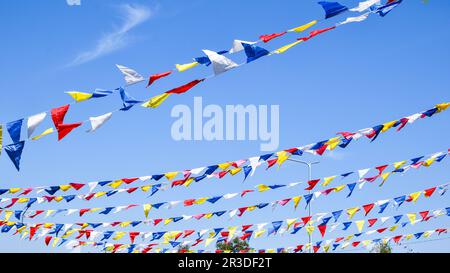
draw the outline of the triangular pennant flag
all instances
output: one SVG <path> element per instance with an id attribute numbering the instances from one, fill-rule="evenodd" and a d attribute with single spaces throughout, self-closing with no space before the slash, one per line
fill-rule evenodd
<path id="1" fill-rule="evenodd" d="M 238 67 L 238 64 L 237 64 L 231 60 L 213 51 L 207 50 L 203 50 L 203 52 L 207 55 L 211 62 L 213 66 L 213 68 L 215 75 L 218 75 L 223 73 L 231 69 Z"/>
<path id="2" fill-rule="evenodd" d="M 260 36 L 260 40 L 264 42 L 265 43 L 266 43 L 278 37 L 282 36 L 287 33 L 286 32 L 283 32 L 279 33 L 275 33 L 271 34 L 263 35 Z"/>
<path id="3" fill-rule="evenodd" d="M 22 153 L 25 143 L 24 141 L 21 141 L 16 143 L 5 146 L 4 148 L 9 157 L 18 171 L 20 170 L 20 162 Z"/>
<path id="4" fill-rule="evenodd" d="M 36 136 L 31 138 L 33 141 L 36 140 L 40 139 L 41 138 L 54 132 L 54 129 L 53 128 L 49 128 L 47 129 L 43 132 L 40 134 Z"/>
<path id="5" fill-rule="evenodd" d="M 245 53 L 247 57 L 247 63 L 249 63 L 260 58 L 269 54 L 270 52 L 267 50 L 261 47 L 255 45 L 247 44 L 243 43 L 244 49 L 245 49 Z"/>
<path id="6" fill-rule="evenodd" d="M 302 42 L 303 42 L 303 40 L 299 40 L 299 41 L 294 42 L 287 45 L 281 47 L 274 51 L 274 53 L 279 54 L 281 54 L 285 52 L 291 48 Z"/>
<path id="7" fill-rule="evenodd" d="M 71 105 L 65 105 L 51 110 L 51 116 L 56 129 L 58 129 L 58 126 L 64 122 L 64 119 L 67 112 L 70 106 Z"/>
<path id="8" fill-rule="evenodd" d="M 65 92 L 69 95 L 76 101 L 74 102 L 80 102 L 85 101 L 93 97 L 93 94 L 89 93 L 74 91 L 68 91 L 70 92 Z"/>
<path id="9" fill-rule="evenodd" d="M 203 79 L 199 79 L 201 80 L 195 80 L 190 82 L 186 84 L 173 89 L 166 92 L 164 93 L 171 94 L 181 94 L 186 92 L 195 86 L 205 80 Z"/>
<path id="10" fill-rule="evenodd" d="M 177 70 L 180 72 L 183 72 L 196 66 L 200 64 L 197 62 L 191 62 L 193 63 L 183 64 L 177 64 L 175 65 Z"/>
<path id="11" fill-rule="evenodd" d="M 22 119 L 14 121 L 10 122 L 9 121 L 6 125 L 7 130 L 14 144 L 20 141 L 21 135 L 21 129 L 22 127 L 23 119 Z"/>
<path id="12" fill-rule="evenodd" d="M 78 122 L 80 123 L 64 124 L 62 124 L 58 125 L 57 132 L 58 130 L 58 138 L 59 142 L 61 140 L 74 129 L 82 125 L 82 122 Z"/>
<path id="13" fill-rule="evenodd" d="M 47 115 L 48 114 L 44 112 L 39 114 L 38 114 L 28 117 L 27 124 L 27 128 L 28 138 L 31 138 L 32 135 L 35 130 L 43 121 Z"/>
<path id="14" fill-rule="evenodd" d="M 372 6 L 376 4 L 379 4 L 381 0 L 366 0 L 368 1 L 360 2 L 358 5 L 358 7 L 350 9 L 350 11 L 358 12 L 362 12 L 368 9 Z"/>
<path id="15" fill-rule="evenodd" d="M 256 42 L 252 42 L 240 40 L 235 40 L 234 39 L 233 44 L 232 48 L 229 51 L 230 54 L 236 53 L 244 50 L 243 43 L 250 44 L 256 44 Z"/>
<path id="16" fill-rule="evenodd" d="M 155 108 L 157 107 L 165 101 L 170 95 L 171 94 L 165 93 L 158 95 L 154 97 L 153 97 L 149 100 L 143 104 L 142 105 L 143 107 L 150 108 Z"/>
<path id="17" fill-rule="evenodd" d="M 169 76 L 172 72 L 173 71 L 168 71 L 166 72 L 152 75 L 149 77 L 149 81 L 146 87 L 149 87 L 151 85 L 157 80 L 161 79 L 161 78 Z"/>
<path id="18" fill-rule="evenodd" d="M 99 116 L 95 117 L 90 117 L 89 120 L 91 124 L 91 129 L 90 129 L 86 132 L 93 132 L 100 127 L 107 121 L 112 117 L 112 112 Z"/>
<path id="19" fill-rule="evenodd" d="M 347 7 L 342 5 L 337 2 L 333 2 L 321 1 L 317 3 L 320 4 L 323 8 L 325 12 L 325 19 L 327 19 L 335 16 L 343 12 L 348 10 L 348 8 Z"/>
<path id="20" fill-rule="evenodd" d="M 116 65 L 119 70 L 124 74 L 124 78 L 127 84 L 128 85 L 132 85 L 140 82 L 145 80 L 143 76 L 142 76 L 134 70 L 130 68 L 126 67 L 122 65 Z"/>
<path id="21" fill-rule="evenodd" d="M 307 29 L 308 29 L 316 24 L 317 24 L 317 22 L 319 21 L 316 20 L 312 21 L 308 23 L 298 27 L 288 30 L 288 32 L 302 32 L 306 30 Z"/>
<path id="22" fill-rule="evenodd" d="M 337 23 L 338 26 L 350 23 L 357 22 L 361 22 L 367 19 L 370 13 L 367 13 L 362 15 L 354 17 L 349 17 L 344 21 Z"/>
<path id="23" fill-rule="evenodd" d="M 125 88 L 119 88 L 120 95 L 123 103 L 123 108 L 119 110 L 126 111 L 133 107 L 135 104 L 143 102 L 138 100 L 137 100 L 128 94 L 124 89 Z"/>

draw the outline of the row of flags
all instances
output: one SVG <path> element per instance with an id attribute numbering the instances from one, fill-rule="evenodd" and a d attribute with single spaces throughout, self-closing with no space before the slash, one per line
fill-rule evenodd
<path id="1" fill-rule="evenodd" d="M 380 200 L 362 205 L 334 211 L 318 213 L 310 216 L 291 219 L 291 224 L 301 218 L 305 225 L 310 221 L 313 222 L 320 222 L 323 218 L 323 223 L 328 223 L 332 218 L 336 222 L 345 213 L 350 221 L 356 214 L 362 214 L 366 217 L 372 210 L 378 210 L 378 214 L 382 214 L 390 206 L 397 209 L 405 203 L 415 204 L 419 199 L 421 195 L 427 198 L 431 197 L 437 191 L 440 196 L 444 195 L 448 189 L 448 184 L 444 184 L 421 191 L 403 195 L 393 198 Z M 210 219 L 215 215 L 217 218 L 228 215 L 230 219 L 236 216 L 242 217 L 245 212 L 251 212 L 255 210 L 270 207 L 274 208 L 278 205 L 285 206 L 291 199 L 295 207 L 300 199 L 295 197 L 290 199 L 285 199 L 269 203 L 263 203 L 253 206 L 248 206 L 235 209 L 224 210 L 208 213 L 202 213 L 194 215 L 185 215 L 174 217 L 148 219 L 144 221 L 135 220 L 114 222 L 112 223 L 105 222 L 99 223 L 82 223 L 82 228 L 92 227 L 92 228 L 112 226 L 121 226 L 119 227 L 136 226 L 143 224 L 157 226 L 160 224 L 165 225 L 182 221 L 206 219 Z M 133 208 L 142 208 L 147 219 L 149 211 L 152 207 L 147 204 L 141 206 L 135 205 L 102 208 L 80 209 L 40 210 L 29 210 L 31 211 L 15 210 L 16 211 L 5 209 L 3 223 L 9 223 L 12 216 L 21 221 L 24 218 L 34 218 L 39 215 L 44 215 L 45 219 L 50 215 L 54 216 L 61 213 L 66 213 L 66 215 L 71 215 L 77 212 L 80 217 L 89 212 L 98 212 L 103 215 L 113 214 Z M 57 224 L 61 229 L 64 225 L 62 224 Z M 69 224 L 67 227 L 74 226 Z M 1 214 L 4 210 L 0 210 Z"/>
<path id="2" fill-rule="evenodd" d="M 34 130 L 46 119 L 48 112 L 43 112 L 27 118 L 28 141 L 34 141 L 56 132 L 60 141 L 72 131 L 85 123 L 89 123 L 90 127 L 86 132 L 93 132 L 102 126 L 112 117 L 113 113 L 120 111 L 127 111 L 137 104 L 153 108 L 157 107 L 171 95 L 185 93 L 207 78 L 197 79 L 153 97 L 146 101 L 137 100 L 126 92 L 122 86 L 111 90 L 97 89 L 92 93 L 73 91 L 67 92 L 77 103 L 94 98 L 100 98 L 119 92 L 123 105 L 121 109 L 98 116 L 92 117 L 85 121 L 73 123 L 64 123 L 64 118 L 69 108 L 70 104 L 56 108 L 49 111 L 55 126 L 46 129 L 33 137 Z M 216 52 L 209 50 L 202 50 L 206 56 L 194 58 L 195 62 L 182 65 L 176 65 L 177 70 L 181 72 L 198 65 L 212 66 L 216 76 L 239 66 L 238 64 L 227 58 L 223 54 L 244 51 L 247 57 L 246 64 L 265 56 L 283 53 L 297 44 L 308 40 L 318 35 L 335 28 L 333 27 L 311 31 L 309 36 L 301 38 L 296 42 L 284 46 L 272 52 L 256 45 L 256 42 L 250 42 L 235 40 L 231 50 Z M 25 118 L 6 123 L 6 127 L 13 142 L 3 148 L 18 171 L 20 170 L 20 162 L 26 140 L 22 140 L 20 135 L 22 124 Z M 351 22 L 361 22 L 371 13 L 377 13 L 383 16 L 388 12 L 384 11 L 396 6 L 403 1 L 389 1 L 383 5 L 378 1 L 369 0 L 361 3 L 350 11 L 361 12 L 371 8 L 371 11 L 363 16 L 352 17 L 338 24 L 338 26 Z M 315 25 L 319 21 L 315 20 L 304 25 L 283 32 L 259 36 L 261 41 L 266 43 L 289 32 L 299 33 Z M 338 2 L 318 2 L 325 9 L 326 19 L 333 17 L 349 9 Z M 122 65 L 116 65 L 123 74 L 127 85 L 135 84 L 145 80 L 139 73 L 132 69 Z M 148 86 L 152 84 L 157 80 L 171 75 L 173 71 L 167 71 L 149 76 Z M 0 144 L 3 139 L 0 135 Z"/>
<path id="3" fill-rule="evenodd" d="M 32 240 L 37 233 L 41 237 L 48 235 L 53 235 L 63 239 L 67 239 L 73 236 L 77 239 L 84 239 L 94 241 L 98 239 L 101 241 L 128 239 L 132 245 L 136 238 L 140 238 L 142 242 L 149 240 L 152 242 L 158 241 L 163 244 L 168 244 L 171 240 L 179 243 L 183 243 L 184 239 L 189 238 L 204 239 L 206 247 L 214 241 L 220 242 L 230 240 L 238 236 L 241 240 L 249 240 L 253 238 L 275 236 L 287 234 L 296 234 L 303 229 L 310 236 L 315 232 L 320 233 L 322 239 L 327 232 L 331 233 L 339 229 L 343 231 L 349 231 L 351 227 L 361 234 L 365 227 L 369 228 L 378 227 L 368 234 L 376 232 L 380 233 L 386 230 L 394 231 L 398 228 L 404 228 L 409 225 L 413 225 L 443 216 L 450 216 L 450 207 L 438 209 L 422 211 L 383 217 L 357 220 L 353 221 L 339 222 L 334 217 L 334 224 L 332 217 L 323 217 L 314 221 L 310 217 L 294 218 L 277 221 L 273 221 L 269 223 L 258 223 L 227 227 L 222 227 L 197 230 L 191 229 L 179 231 L 164 231 L 160 232 L 140 231 L 109 230 L 103 231 L 98 229 L 111 226 L 111 223 L 96 223 L 94 227 L 92 223 L 72 223 L 68 224 L 48 223 L 43 223 L 27 224 L 22 222 L 4 221 L 0 222 L 1 230 L 2 234 L 11 232 L 20 233 L 24 236 L 25 232 L 29 235 L 28 239 Z M 113 222 L 111 227 L 135 227 L 142 223 L 135 223 L 123 222 L 119 224 Z M 386 228 L 386 223 L 390 223 L 390 227 Z"/>
<path id="4" fill-rule="evenodd" d="M 357 185 L 361 189 L 367 181 L 372 183 L 382 178 L 380 185 L 381 187 L 392 174 L 404 174 L 412 169 L 418 170 L 422 166 L 429 167 L 436 162 L 440 162 L 446 158 L 449 153 L 449 149 L 448 151 L 437 152 L 427 156 L 416 157 L 409 160 L 404 160 L 392 163 L 345 173 L 312 180 L 304 182 L 293 182 L 286 184 L 278 184 L 274 185 L 260 184 L 254 186 L 254 189 L 248 189 L 238 192 L 224 194 L 216 197 L 204 197 L 179 201 L 164 202 L 164 203 L 174 205 L 180 203 L 187 205 L 201 204 L 206 201 L 215 203 L 221 199 L 229 199 L 239 196 L 244 197 L 251 193 L 258 192 L 265 192 L 270 190 L 287 189 L 304 185 L 305 183 L 309 186 L 303 190 L 311 191 L 318 185 L 323 187 L 327 186 L 338 178 L 344 179 L 356 174 L 358 178 L 356 182 L 344 184 L 336 187 L 320 191 L 316 195 L 320 194 L 327 195 L 331 192 L 337 192 L 345 188 L 349 188 L 349 197 Z M 125 178 L 114 181 L 92 182 L 87 184 L 89 188 L 89 193 L 85 194 L 75 194 L 54 196 L 58 191 L 66 192 L 72 189 L 79 191 L 87 185 L 80 183 L 72 183 L 54 186 L 47 186 L 31 188 L 25 188 L 15 187 L 7 189 L 0 189 L 0 196 L 4 194 L 17 194 L 17 197 L 4 197 L 0 198 L 0 205 L 6 208 L 10 208 L 16 204 L 24 204 L 28 207 L 35 203 L 39 204 L 47 202 L 56 202 L 65 201 L 68 203 L 76 199 L 89 201 L 99 198 L 106 198 L 123 193 L 131 194 L 141 192 L 148 193 L 152 196 L 161 190 L 165 191 L 178 185 L 177 181 L 169 183 L 150 184 L 125 188 L 119 188 L 124 184 L 129 185 L 137 181 L 139 178 Z M 36 192 L 37 194 L 46 193 L 50 195 L 34 197 L 26 197 L 24 197 L 32 192 Z M 92 192 L 97 186 L 113 188 L 111 190 Z M 376 175 L 368 175 L 371 171 L 375 171 Z M 141 178 L 140 180 L 145 181 L 150 179 L 150 175 L 147 179 Z M 183 183 L 187 187 L 191 184 Z M 213 173 L 210 177 L 215 177 Z"/>

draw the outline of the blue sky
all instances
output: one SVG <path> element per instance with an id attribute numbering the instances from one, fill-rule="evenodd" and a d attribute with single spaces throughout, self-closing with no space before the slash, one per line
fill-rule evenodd
<path id="1" fill-rule="evenodd" d="M 131 177 L 197 167 L 261 154 L 258 141 L 173 141 L 169 131 L 174 120 L 170 115 L 171 108 L 177 104 L 193 105 L 193 96 L 202 96 L 204 104 L 280 105 L 280 149 L 294 147 L 329 138 L 339 131 L 361 129 L 430 108 L 438 103 L 449 101 L 450 35 L 449 1 L 431 1 L 426 5 L 418 0 L 409 0 L 383 19 L 374 15 L 364 22 L 347 25 L 301 45 L 282 55 L 258 60 L 205 83 L 185 95 L 172 97 L 157 110 L 140 108 L 116 115 L 103 127 L 93 134 L 84 133 L 85 128 L 76 130 L 59 144 L 53 135 L 25 146 L 20 173 L 16 172 L 5 153 L 0 158 L 2 188 L 61 184 L 74 181 L 87 182 L 119 177 Z M 256 5 L 251 1 L 180 1 L 82 1 L 81 6 L 70 6 L 63 0 L 49 2 L 9 1 L 0 9 L 3 40 L 0 55 L 2 62 L 0 105 L 2 123 L 41 112 L 70 102 L 70 98 L 63 92 L 73 90 L 91 91 L 96 88 L 114 88 L 124 83 L 115 63 L 130 66 L 145 75 L 162 72 L 172 68 L 175 63 L 185 63 L 202 54 L 201 49 L 221 50 L 230 48 L 233 39 L 256 40 L 259 35 L 281 31 L 323 17 L 323 11 L 316 1 L 265 1 Z M 305 156 L 303 160 L 320 160 L 320 164 L 314 167 L 313 176 L 318 178 L 410 158 L 448 149 L 450 115 L 444 113 L 407 127 L 399 133 L 388 132 L 373 143 L 364 140 L 322 157 Z M 287 162 L 279 171 L 260 171 L 243 184 L 241 176 L 193 185 L 188 189 L 175 189 L 147 198 L 145 194 L 124 195 L 96 201 L 75 201 L 59 207 L 89 207 L 165 201 L 217 195 L 250 188 L 259 183 L 280 184 L 306 179 L 307 173 L 304 166 Z M 326 212 L 413 192 L 448 182 L 448 162 L 444 162 L 429 169 L 397 176 L 381 188 L 371 185 L 347 199 L 345 192 L 320 199 L 313 204 L 313 212 Z M 273 221 L 305 215 L 303 208 L 295 211 L 289 206 L 272 212 L 264 210 L 230 221 L 223 218 L 169 225 L 165 230 L 196 229 Z M 295 195 L 298 191 L 279 190 L 219 204 L 152 212 L 151 217 L 165 217 L 245 206 Z M 127 90 L 137 98 L 148 98 L 198 77 L 211 74 L 210 68 L 198 67 L 188 72 L 177 74 L 146 90 L 142 84 L 131 87 Z M 104 99 L 81 103 L 70 109 L 66 121 L 74 122 L 117 109 L 121 102 L 116 95 Z M 9 235 L 1 235 L 0 252 L 27 252 L 68 251 L 63 248 L 49 249 L 41 241 L 33 242 L 21 241 Z M 142 211 L 135 210 L 128 213 L 102 217 L 94 214 L 84 217 L 55 217 L 45 220 L 53 222 L 85 222 L 144 219 Z M 296 235 L 255 239 L 250 244 L 256 248 L 287 246 L 308 241 L 306 233 L 301 231 Z M 391 208 L 385 215 L 448 207 L 448 195 L 419 202 L 396 211 Z M 450 252 L 449 244 L 438 241 L 411 245 L 415 252 Z M 448 218 L 399 230 L 399 234 L 449 226 Z M 264 46 L 271 50 L 293 41 L 297 36 L 287 35 Z M 316 28 L 331 26 L 337 21 L 332 19 L 321 23 Z M 340 2 L 351 7 L 359 2 L 347 0 Z M 336 19 L 346 19 L 345 14 Z"/>

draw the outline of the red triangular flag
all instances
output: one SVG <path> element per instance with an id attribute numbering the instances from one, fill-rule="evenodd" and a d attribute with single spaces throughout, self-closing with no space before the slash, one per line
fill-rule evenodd
<path id="1" fill-rule="evenodd" d="M 314 252 L 314 253 L 318 253 L 317 252 L 320 248 L 320 246 L 313 246 Z"/>
<path id="2" fill-rule="evenodd" d="M 62 106 L 58 108 L 55 108 L 51 110 L 51 116 L 53 121 L 56 128 L 58 128 L 58 126 L 64 122 L 64 118 L 70 106 L 69 103 L 68 105 Z"/>
<path id="3" fill-rule="evenodd" d="M 268 165 L 266 169 L 268 169 L 274 165 L 275 165 L 275 164 L 278 160 L 276 157 L 275 159 L 267 160 Z"/>
<path id="4" fill-rule="evenodd" d="M 285 34 L 286 34 L 286 32 L 283 32 L 279 33 L 275 33 L 271 34 L 263 35 L 260 36 L 260 40 L 264 42 L 265 43 L 266 43 L 273 39 L 281 36 Z"/>
<path id="5" fill-rule="evenodd" d="M 69 183 L 69 185 L 71 185 L 75 190 L 79 190 L 80 189 L 84 186 L 85 186 L 85 184 L 77 183 Z"/>
<path id="6" fill-rule="evenodd" d="M 367 204 L 363 206 L 363 208 L 365 212 L 365 216 L 367 216 L 367 215 L 374 207 L 374 203 L 370 204 Z"/>
<path id="7" fill-rule="evenodd" d="M 387 165 L 382 165 L 384 166 L 379 166 L 375 168 L 379 171 L 379 174 L 383 174 L 381 173 L 389 166 Z"/>
<path id="8" fill-rule="evenodd" d="M 139 179 L 140 178 L 123 178 L 121 179 L 124 183 L 129 184 Z"/>
<path id="9" fill-rule="evenodd" d="M 58 138 L 59 142 L 61 140 L 74 129 L 82 125 L 82 122 L 77 122 L 79 123 L 65 124 L 59 124 L 56 128 L 58 132 Z"/>
<path id="10" fill-rule="evenodd" d="M 192 88 L 196 85 L 205 80 L 203 79 L 199 80 L 195 80 L 186 84 L 173 89 L 166 92 L 164 93 L 171 94 L 180 94 L 184 93 Z"/>
<path id="11" fill-rule="evenodd" d="M 426 221 L 428 219 L 426 219 L 429 213 L 429 211 L 423 211 L 418 213 L 421 215 L 422 219 L 422 220 Z"/>
<path id="12" fill-rule="evenodd" d="M 320 182 L 320 179 L 315 179 L 317 180 L 311 180 L 307 182 L 309 185 L 310 186 L 304 189 L 306 190 L 312 190 L 317 184 L 318 183 Z"/>
<path id="13" fill-rule="evenodd" d="M 402 237 L 402 235 L 398 235 L 398 236 L 393 237 L 393 241 L 396 243 L 398 243 Z"/>
<path id="14" fill-rule="evenodd" d="M 372 219 L 368 219 L 369 227 L 371 227 L 376 223 L 378 219 L 376 218 Z"/>
<path id="15" fill-rule="evenodd" d="M 433 194 L 436 189 L 436 187 L 434 187 L 429 189 L 428 189 L 424 191 L 424 195 L 425 197 L 429 197 Z"/>
<path id="16" fill-rule="evenodd" d="M 303 220 L 304 225 L 305 225 L 309 222 L 312 217 L 313 216 L 309 216 L 301 218 L 302 222 Z"/>
<path id="17" fill-rule="evenodd" d="M 139 232 L 129 232 L 129 235 L 131 243 L 134 244 L 135 237 L 139 235 L 141 233 Z"/>
<path id="18" fill-rule="evenodd" d="M 148 87 L 155 81 L 159 79 L 167 76 L 171 74 L 172 72 L 173 71 L 168 71 L 163 73 L 151 75 L 149 78 L 149 81 L 147 87 Z"/>
<path id="19" fill-rule="evenodd" d="M 353 242 L 352 245 L 353 247 L 357 247 L 360 243 L 360 241 L 355 241 L 357 242 Z"/>
<path id="20" fill-rule="evenodd" d="M 251 225 L 243 225 L 242 227 L 242 231 L 245 231 L 254 225 L 249 224 Z"/>
<path id="21" fill-rule="evenodd" d="M 46 236 L 45 240 L 45 244 L 48 246 L 52 238 L 52 236 Z"/>
<path id="22" fill-rule="evenodd" d="M 318 228 L 322 236 L 323 238 L 326 231 L 327 226 L 325 225 L 319 225 Z"/>
<path id="23" fill-rule="evenodd" d="M 159 224 L 161 222 L 162 222 L 163 219 L 154 219 L 153 224 L 155 226 Z"/>
<path id="24" fill-rule="evenodd" d="M 318 150 L 317 148 L 316 152 L 318 155 L 323 155 L 323 154 L 327 148 L 328 146 L 329 145 L 326 144 L 322 145 Z"/>

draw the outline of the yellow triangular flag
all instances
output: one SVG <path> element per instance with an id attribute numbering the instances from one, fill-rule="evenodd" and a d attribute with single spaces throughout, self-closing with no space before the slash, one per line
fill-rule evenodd
<path id="1" fill-rule="evenodd" d="M 127 232 L 123 231 L 116 231 L 115 233 L 115 237 L 114 235 L 113 240 L 118 240 L 122 238 Z"/>
<path id="2" fill-rule="evenodd" d="M 260 184 L 255 187 L 257 187 L 259 192 L 264 192 L 268 190 L 270 190 L 270 186 L 269 188 L 268 186 L 263 184 Z"/>
<path id="3" fill-rule="evenodd" d="M 9 220 L 13 213 L 14 212 L 10 210 L 6 210 L 5 212 L 4 221 L 8 222 L 7 221 Z"/>
<path id="4" fill-rule="evenodd" d="M 193 63 L 183 64 L 177 64 L 175 65 L 177 70 L 180 72 L 183 72 L 196 66 L 200 63 L 197 62 L 191 62 Z"/>
<path id="5" fill-rule="evenodd" d="M 289 154 L 285 151 L 279 151 L 281 152 L 277 152 L 277 158 L 278 156 L 277 163 L 280 167 L 290 156 L 290 154 Z"/>
<path id="6" fill-rule="evenodd" d="M 142 106 L 148 108 L 156 108 L 166 100 L 170 95 L 169 93 L 164 93 L 153 97 L 149 100 L 141 105 Z"/>
<path id="7" fill-rule="evenodd" d="M 393 164 L 395 169 L 396 170 L 403 166 L 407 161 L 405 160 L 403 161 L 397 162 Z"/>
<path id="8" fill-rule="evenodd" d="M 444 103 L 440 104 L 437 104 L 436 107 L 438 110 L 437 112 L 445 111 L 450 105 L 450 103 Z"/>
<path id="9" fill-rule="evenodd" d="M 120 226 L 122 227 L 126 227 L 130 225 L 131 223 L 131 221 L 127 221 L 125 222 L 121 222 Z"/>
<path id="10" fill-rule="evenodd" d="M 302 32 L 309 28 L 313 26 L 319 21 L 316 20 L 314 20 L 310 22 L 301 26 L 288 30 L 288 32 Z"/>
<path id="11" fill-rule="evenodd" d="M 10 188 L 9 191 L 9 193 L 13 194 L 18 192 L 22 189 L 20 188 Z"/>
<path id="12" fill-rule="evenodd" d="M 228 169 L 231 165 L 231 163 L 229 162 L 224 163 L 218 164 L 218 167 L 223 170 L 224 170 Z"/>
<path id="13" fill-rule="evenodd" d="M 287 225 L 287 229 L 289 230 L 293 223 L 294 224 L 297 220 L 297 218 L 293 218 L 295 219 L 287 219 L 286 221 Z"/>
<path id="14" fill-rule="evenodd" d="M 395 225 L 390 228 L 388 229 L 392 232 L 395 231 L 398 227 L 398 225 Z"/>
<path id="15" fill-rule="evenodd" d="M 147 192 L 149 189 L 150 191 L 151 185 L 144 185 L 146 186 L 142 186 L 140 187 L 143 192 Z"/>
<path id="16" fill-rule="evenodd" d="M 349 219 L 352 219 L 356 212 L 357 212 L 361 209 L 358 207 L 353 207 L 355 208 L 351 208 L 347 209 L 347 214 L 349 215 Z"/>
<path id="17" fill-rule="evenodd" d="M 193 202 L 198 205 L 201 204 L 205 203 L 206 201 L 206 200 L 210 199 L 207 197 L 202 197 L 204 198 L 200 198 Z"/>
<path id="18" fill-rule="evenodd" d="M 207 238 L 205 241 L 205 246 L 208 246 L 211 242 L 215 240 L 215 238 Z"/>
<path id="19" fill-rule="evenodd" d="M 344 185 L 342 185 L 335 187 L 334 191 L 337 192 L 338 192 L 345 188 L 346 187 L 345 183 Z"/>
<path id="20" fill-rule="evenodd" d="M 410 221 L 411 225 L 414 225 L 415 223 L 416 217 L 416 213 L 408 213 L 407 216 Z"/>
<path id="21" fill-rule="evenodd" d="M 77 102 L 85 101 L 86 100 L 90 99 L 93 95 L 94 94 L 81 92 L 73 91 L 69 91 L 71 92 L 65 92 L 69 95 Z"/>
<path id="22" fill-rule="evenodd" d="M 183 185 L 186 187 L 189 187 L 195 179 L 191 177 L 187 179 Z"/>
<path id="23" fill-rule="evenodd" d="M 237 168 L 230 170 L 230 174 L 234 176 L 234 175 L 238 173 L 243 169 L 241 168 Z"/>
<path id="24" fill-rule="evenodd" d="M 119 187 L 121 184 L 122 186 L 123 181 L 121 180 L 115 180 L 117 181 L 113 181 L 109 186 L 110 186 L 115 189 Z"/>
<path id="25" fill-rule="evenodd" d="M 65 191 L 69 190 L 72 186 L 70 185 L 60 185 L 60 189 L 65 192 Z"/>
<path id="26" fill-rule="evenodd" d="M 423 166 L 428 167 L 432 165 L 430 164 L 433 164 L 436 159 L 436 157 L 431 157 L 433 158 L 430 158 L 423 163 Z"/>
<path id="27" fill-rule="evenodd" d="M 329 150 L 334 150 L 341 141 L 341 137 L 336 137 L 329 139 L 326 143 L 328 151 Z"/>
<path id="28" fill-rule="evenodd" d="M 54 129 L 53 128 L 49 128 L 47 129 L 42 133 L 41 134 L 36 136 L 32 138 L 33 142 L 35 140 L 37 140 L 41 138 L 54 132 Z"/>
<path id="29" fill-rule="evenodd" d="M 166 220 L 165 218 L 164 225 L 170 224 L 168 223 L 172 222 L 173 218 L 167 218 Z"/>
<path id="30" fill-rule="evenodd" d="M 171 180 L 176 177 L 179 172 L 167 172 L 169 173 L 165 173 L 164 175 L 166 178 L 166 179 L 170 181 Z"/>
<path id="31" fill-rule="evenodd" d="M 315 228 L 315 226 L 313 226 L 309 225 L 305 227 L 306 230 L 308 234 L 309 236 L 310 234 L 310 237 L 313 232 Z"/>
<path id="32" fill-rule="evenodd" d="M 302 42 L 304 40 L 301 40 L 294 42 L 279 48 L 278 49 L 274 51 L 274 53 L 279 54 L 281 54 L 285 52 L 291 48 Z"/>
<path id="33" fill-rule="evenodd" d="M 143 206 L 145 217 L 148 218 L 148 216 L 149 212 L 152 207 L 152 205 L 150 204 L 144 204 Z"/>
<path id="34" fill-rule="evenodd" d="M 416 203 L 418 199 L 422 192 L 420 191 L 421 192 L 416 192 L 411 194 L 410 196 L 413 202 Z"/>
<path id="35" fill-rule="evenodd" d="M 337 176 L 330 176 L 332 177 L 327 177 L 323 179 L 324 181 L 322 184 L 322 186 L 326 186 L 332 182 Z"/>
<path id="36" fill-rule="evenodd" d="M 257 238 L 261 236 L 266 230 L 264 229 L 260 230 L 259 230 L 255 232 L 255 236 L 253 237 Z"/>
<path id="37" fill-rule="evenodd" d="M 296 209 L 299 203 L 302 198 L 302 196 L 296 196 L 292 198 L 292 199 L 294 203 L 294 208 Z"/>
<path id="38" fill-rule="evenodd" d="M 393 120 L 395 121 L 386 122 L 388 123 L 383 124 L 383 128 L 382 128 L 381 132 L 385 132 L 394 126 L 397 122 L 397 120 Z"/>
<path id="39" fill-rule="evenodd" d="M 363 220 L 358 220 L 360 221 L 355 221 L 355 223 L 359 232 L 361 232 L 363 228 L 365 221 Z"/>

